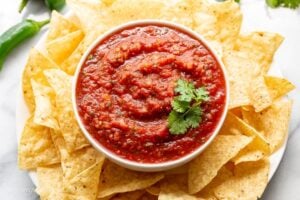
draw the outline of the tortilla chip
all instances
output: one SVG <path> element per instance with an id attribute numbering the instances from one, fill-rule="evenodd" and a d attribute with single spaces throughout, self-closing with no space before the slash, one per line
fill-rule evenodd
<path id="1" fill-rule="evenodd" d="M 102 0 L 102 2 L 103 2 L 105 6 L 110 6 L 117 0 Z"/>
<path id="2" fill-rule="evenodd" d="M 78 27 L 79 30 L 80 29 L 81 30 L 79 27 L 81 27 L 80 19 L 78 17 L 74 12 L 70 12 L 72 13 L 68 13 L 68 15 L 67 19 Z"/>
<path id="3" fill-rule="evenodd" d="M 45 70 L 44 73 L 48 80 L 51 86 L 54 90 L 56 94 L 56 100 L 57 116 L 60 128 L 63 136 L 65 140 L 66 146 L 69 152 L 77 150 L 90 145 L 83 134 L 75 118 L 71 99 L 72 77 L 68 75 L 64 72 L 60 70 Z"/>
<path id="4" fill-rule="evenodd" d="M 261 68 L 261 72 L 265 74 L 266 73 L 268 72 L 274 55 L 277 49 L 283 41 L 283 37 L 280 35 L 276 33 L 260 32 L 252 32 L 252 33 L 244 35 L 240 35 L 237 40 L 234 49 L 237 51 L 243 52 L 247 54 L 250 59 L 258 63 Z"/>
<path id="5" fill-rule="evenodd" d="M 256 199 L 260 198 L 268 182 L 268 174 L 270 165 L 268 160 L 263 160 L 256 162 L 248 162 L 237 165 L 234 171 L 234 175 L 230 178 L 225 179 L 224 182 L 217 186 L 214 190 L 215 196 L 219 199 Z"/>
<path id="6" fill-rule="evenodd" d="M 163 6 L 162 10 L 156 10 L 152 17 L 155 18 L 159 17 L 160 19 L 165 20 L 172 21 L 186 26 L 190 28 L 193 28 L 194 23 L 193 16 L 194 15 L 193 10 L 193 0 L 186 0 L 182 1 L 178 1 L 174 3 L 170 3 L 165 6 Z"/>
<path id="7" fill-rule="evenodd" d="M 50 24 L 46 42 L 47 43 L 51 41 L 55 40 L 66 35 L 76 31 L 80 29 L 74 24 L 74 23 L 63 16 L 56 11 L 55 10 L 52 12 Z"/>
<path id="8" fill-rule="evenodd" d="M 218 173 L 214 179 L 198 193 L 195 195 L 198 197 L 206 199 L 213 200 L 213 199 L 217 200 L 214 194 L 214 189 L 217 187 L 227 179 L 231 177 L 232 175 L 232 171 L 231 171 L 224 166 L 218 171 Z"/>
<path id="9" fill-rule="evenodd" d="M 98 152 L 98 151 L 91 147 L 87 147 L 70 153 L 67 150 L 66 145 L 61 132 L 59 131 L 51 131 L 51 136 L 55 145 L 59 150 L 61 157 L 61 161 L 64 177 L 66 181 L 72 180 L 73 178 L 87 169 L 91 166 L 98 162 L 103 161 L 101 160 L 105 157 L 103 155 Z"/>
<path id="10" fill-rule="evenodd" d="M 252 143 L 254 143 L 257 149 L 258 149 L 264 152 L 268 155 L 270 153 L 270 149 L 268 141 L 265 138 L 261 133 L 257 131 L 252 127 L 244 121 L 236 116 L 230 112 L 228 112 L 224 123 L 220 131 L 220 134 L 228 135 L 229 134 L 240 135 L 242 134 L 247 136 L 254 137 Z"/>
<path id="11" fill-rule="evenodd" d="M 138 191 L 134 191 L 125 193 L 121 193 L 114 196 L 109 200 L 139 200 L 140 198 L 145 192 L 144 190 L 136 190 Z"/>
<path id="12" fill-rule="evenodd" d="M 33 112 L 35 108 L 34 96 L 33 93 L 30 80 L 33 79 L 38 83 L 42 84 L 47 86 L 48 84 L 47 79 L 44 77 L 43 72 L 46 69 L 56 68 L 57 69 L 58 67 L 53 61 L 39 51 L 33 48 L 30 52 L 28 60 L 25 68 L 23 72 L 22 83 L 23 93 L 25 101 L 28 107 L 30 112 Z"/>
<path id="13" fill-rule="evenodd" d="M 45 126 L 49 128 L 58 129 L 58 124 L 55 118 L 54 107 L 53 105 L 54 93 L 50 87 L 45 86 L 38 83 L 32 79 L 31 82 L 32 87 L 34 95 L 36 108 L 35 107 L 34 118 L 33 120 L 35 124 Z"/>
<path id="14" fill-rule="evenodd" d="M 108 9 L 105 9 L 105 5 L 103 5 L 101 1 L 96 1 L 76 0 L 68 0 L 67 3 L 75 14 L 79 18 L 81 27 L 85 34 L 88 34 L 94 31 L 102 30 L 108 30 L 102 22 L 104 17 L 104 13 L 106 13 Z"/>
<path id="15" fill-rule="evenodd" d="M 252 126 L 258 131 L 262 133 L 266 139 L 270 144 L 271 153 L 280 148 L 285 140 L 287 135 L 290 118 L 291 109 L 292 105 L 292 100 L 281 99 L 276 101 L 268 108 L 261 112 L 257 113 L 252 110 L 247 111 L 243 109 L 243 118 Z"/>
<path id="16" fill-rule="evenodd" d="M 140 198 L 139 200 L 157 200 L 157 196 L 152 195 L 148 193 L 144 193 Z"/>
<path id="17" fill-rule="evenodd" d="M 72 75 L 75 73 L 77 66 L 84 53 L 90 45 L 100 34 L 101 33 L 96 32 L 92 32 L 84 37 L 83 39 L 77 47 L 69 57 L 60 65 L 61 69 L 67 73 L 67 74 Z"/>
<path id="18" fill-rule="evenodd" d="M 286 79 L 278 77 L 270 76 L 264 76 L 265 82 L 268 88 L 270 94 L 273 100 L 277 99 L 284 96 L 285 95 L 289 92 L 296 88 L 295 87 L 291 82 L 290 82 Z"/>
<path id="19" fill-rule="evenodd" d="M 215 40 L 219 41 L 223 45 L 225 49 L 232 48 L 232 46 L 236 40 L 240 32 L 242 21 L 242 14 L 239 5 L 233 0 L 228 0 L 230 1 L 219 2 L 215 2 L 212 6 L 211 10 L 213 14 L 215 14 L 217 18 L 216 23 L 216 27 L 218 31 L 217 35 L 215 36 Z"/>
<path id="20" fill-rule="evenodd" d="M 188 164 L 186 164 L 181 166 L 165 171 L 165 174 L 171 175 L 172 174 L 183 174 L 187 173 L 189 165 L 188 167 Z"/>
<path id="21" fill-rule="evenodd" d="M 236 165 L 240 163 L 245 162 L 257 161 L 265 157 L 266 155 L 266 153 L 258 148 L 257 140 L 253 140 L 253 141 L 238 153 L 232 160 L 234 163 Z"/>
<path id="22" fill-rule="evenodd" d="M 36 192 L 40 195 L 40 199 L 43 200 L 61 200 L 65 199 L 64 195 L 62 190 L 63 182 L 62 183 L 63 177 L 62 170 L 60 165 L 52 165 L 54 166 L 44 167 L 39 167 L 37 168 L 37 172 L 38 182 Z"/>
<path id="23" fill-rule="evenodd" d="M 203 35 L 206 39 L 210 40 L 214 40 L 222 44 L 225 49 L 229 49 L 232 48 L 235 41 L 239 34 L 242 22 L 242 15 L 238 4 L 233 1 L 234 0 L 220 2 L 212 1 L 203 1 L 197 0 L 193 1 L 194 15 L 194 29 L 199 33 Z"/>
<path id="24" fill-rule="evenodd" d="M 253 77 L 255 77 L 259 71 L 259 66 L 245 55 L 235 51 L 228 51 L 224 53 L 223 60 L 225 66 L 229 77 L 230 92 L 230 96 L 229 109 L 252 104 L 251 103 L 248 92 Z"/>
<path id="25" fill-rule="evenodd" d="M 104 160 L 104 157 L 103 157 L 94 164 L 77 175 L 72 179 L 66 183 L 65 181 L 64 185 L 64 191 L 70 199 L 96 199 L 97 195 L 99 179 L 100 174 Z"/>
<path id="26" fill-rule="evenodd" d="M 217 174 L 221 167 L 236 155 L 242 149 L 252 141 L 251 137 L 240 135 L 218 135 L 206 150 L 197 157 L 197 158 L 190 162 L 188 174 L 188 181 L 189 193 L 194 194 L 198 192 L 206 186 Z"/>
<path id="27" fill-rule="evenodd" d="M 51 41 L 46 44 L 46 48 L 51 59 L 53 59 L 57 64 L 61 64 L 64 60 L 70 56 L 71 54 L 76 48 L 81 41 L 84 35 L 83 34 L 81 30 L 79 30 L 68 34 L 64 36 Z"/>
<path id="28" fill-rule="evenodd" d="M 132 171 L 119 166 L 109 161 L 107 161 L 104 166 L 103 172 L 100 176 L 99 191 L 98 198 L 102 198 L 113 194 L 120 193 L 129 192 L 146 188 L 154 184 L 163 178 L 165 176 L 161 173 L 147 173 Z"/>
<path id="29" fill-rule="evenodd" d="M 195 200 L 199 199 L 195 196 L 188 194 L 187 182 L 187 178 L 186 174 L 182 175 L 175 175 L 169 176 L 164 179 L 161 184 L 161 190 L 158 197 L 158 200 Z"/>
<path id="30" fill-rule="evenodd" d="M 46 127 L 34 124 L 33 121 L 33 117 L 30 117 L 27 121 L 23 130 L 23 131 L 18 148 L 18 164 L 21 169 L 35 169 L 35 168 L 49 165 L 59 163 L 60 159 L 59 155 L 52 141 L 51 136 L 50 129 Z"/>
<path id="31" fill-rule="evenodd" d="M 158 196 L 161 190 L 160 183 L 160 182 L 157 183 L 145 189 L 146 191 L 152 195 L 157 196 Z"/>
<path id="32" fill-rule="evenodd" d="M 249 88 L 249 95 L 251 102 L 251 103 L 255 109 L 256 112 L 259 112 L 268 107 L 272 104 L 272 99 L 266 84 L 264 79 L 262 76 L 258 76 L 260 77 L 253 78 L 250 84 L 252 85 Z"/>

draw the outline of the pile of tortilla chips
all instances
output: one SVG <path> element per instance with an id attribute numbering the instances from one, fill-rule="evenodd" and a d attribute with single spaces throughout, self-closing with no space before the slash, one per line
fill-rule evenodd
<path id="1" fill-rule="evenodd" d="M 283 38 L 276 33 L 256 32 L 244 34 L 240 33 L 242 15 L 238 4 L 231 0 L 220 2 L 211 0 L 119 0 L 69 0 L 68 2 L 73 14 L 65 17 L 53 11 L 48 34 L 43 49 L 32 48 L 23 76 L 23 94 L 30 113 L 23 131 L 19 146 L 19 168 L 26 170 L 36 170 L 38 178 L 37 191 L 42 200 L 92 200 L 99 199 L 127 200 L 148 199 L 171 200 L 207 199 L 254 200 L 261 196 L 267 184 L 270 165 L 269 156 L 281 147 L 287 136 L 292 102 L 284 96 L 295 87 L 286 79 L 268 75 L 273 57 Z M 112 163 L 94 149 L 84 137 L 74 117 L 71 100 L 71 89 L 73 74 L 82 55 L 95 38 L 112 28 L 123 23 L 144 18 L 169 20 L 189 27 L 205 37 L 223 60 L 229 76 L 230 90 L 230 105 L 228 115 L 219 134 L 208 148 L 200 155 L 189 163 L 176 169 L 157 173 L 145 173 L 128 170 Z"/>

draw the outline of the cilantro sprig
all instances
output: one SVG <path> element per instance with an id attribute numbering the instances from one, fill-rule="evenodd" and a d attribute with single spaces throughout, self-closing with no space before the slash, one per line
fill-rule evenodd
<path id="1" fill-rule="evenodd" d="M 294 9 L 298 8 L 300 4 L 300 0 L 266 0 L 267 5 L 273 8 L 276 8 L 280 6 L 283 7 Z"/>
<path id="2" fill-rule="evenodd" d="M 292 9 L 297 9 L 300 5 L 300 0 L 265 0 L 267 5 L 272 8 L 284 7 Z M 224 0 L 215 0 L 221 2 L 226 1 Z M 240 0 L 235 0 L 235 2 L 240 3 Z"/>
<path id="3" fill-rule="evenodd" d="M 173 109 L 168 116 L 168 120 L 169 132 L 174 135 L 182 134 L 186 133 L 189 128 L 195 128 L 199 126 L 203 112 L 200 106 L 202 102 L 209 100 L 209 94 L 204 87 L 195 88 L 194 84 L 185 80 L 179 79 L 176 86 L 175 91 L 179 95 L 174 98 L 171 103 Z"/>

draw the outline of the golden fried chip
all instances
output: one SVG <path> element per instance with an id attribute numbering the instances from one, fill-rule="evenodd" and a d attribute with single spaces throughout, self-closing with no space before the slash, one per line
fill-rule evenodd
<path id="1" fill-rule="evenodd" d="M 261 68 L 261 72 L 266 73 L 267 73 L 269 69 L 272 62 L 273 57 L 277 49 L 283 41 L 283 37 L 280 35 L 276 33 L 260 32 L 253 32 L 253 33 L 242 35 L 239 36 L 234 48 L 237 51 L 243 52 L 247 54 L 249 59 L 253 60 L 258 63 Z"/>
<path id="2" fill-rule="evenodd" d="M 48 85 L 47 79 L 44 77 L 43 72 L 45 69 L 49 69 L 54 68 L 58 69 L 58 66 L 50 59 L 39 51 L 33 48 L 30 52 L 28 60 L 25 68 L 23 72 L 22 82 L 22 86 L 24 98 L 30 112 L 33 112 L 35 108 L 34 96 L 33 93 L 30 80 L 33 79 L 38 83 L 45 85 Z"/>
<path id="3" fill-rule="evenodd" d="M 93 31 L 107 31 L 108 29 L 129 21 L 141 19 L 158 19 L 162 12 L 161 10 L 165 5 L 164 3 L 158 0 L 141 0 L 137 1 L 133 0 L 116 0 L 108 7 L 100 2 L 89 2 L 73 0 L 68 0 L 69 4 L 74 11 L 79 17 L 81 21 L 82 27 L 85 33 L 89 33 Z"/>
<path id="4" fill-rule="evenodd" d="M 61 200 L 65 199 L 64 196 L 62 189 L 63 183 L 63 176 L 61 167 L 58 163 L 58 165 L 54 165 L 47 167 L 39 167 L 37 168 L 37 172 L 38 182 L 36 192 L 40 195 L 40 199 L 43 200 Z"/>
<path id="5" fill-rule="evenodd" d="M 144 193 L 140 198 L 139 200 L 157 200 L 157 196 L 152 195 L 148 193 Z"/>
<path id="6" fill-rule="evenodd" d="M 261 76 L 259 76 L 252 79 L 250 84 L 252 85 L 249 88 L 249 95 L 251 102 L 251 103 L 255 109 L 256 112 L 259 112 L 268 107 L 272 104 L 272 99 L 267 86 L 263 77 Z"/>
<path id="7" fill-rule="evenodd" d="M 231 159 L 234 163 L 236 165 L 243 162 L 257 161 L 261 159 L 266 156 L 266 153 L 260 149 L 257 143 L 258 140 L 254 140 L 243 149 L 232 159 Z"/>
<path id="8" fill-rule="evenodd" d="M 56 102 L 57 116 L 60 128 L 63 136 L 65 140 L 66 146 L 69 152 L 80 149 L 89 145 L 90 145 L 83 134 L 75 118 L 73 109 L 72 104 L 71 97 L 72 77 L 68 75 L 63 71 L 54 69 L 55 70 L 45 70 L 44 73 L 47 78 L 49 83 L 54 90 L 56 94 Z"/>
<path id="9" fill-rule="evenodd" d="M 55 118 L 54 109 L 55 109 L 53 105 L 54 93 L 50 87 L 42 85 L 38 83 L 32 79 L 31 82 L 32 87 L 34 95 L 36 108 L 35 109 L 33 122 L 36 124 L 45 126 L 49 128 L 58 129 L 58 124 Z"/>
<path id="10" fill-rule="evenodd" d="M 84 35 L 83 34 L 81 30 L 79 30 L 68 34 L 64 36 L 51 41 L 46 44 L 46 48 L 51 59 L 55 61 L 58 64 L 62 63 L 65 59 L 69 57 L 76 48 L 81 41 Z"/>
<path id="11" fill-rule="evenodd" d="M 271 153 L 275 151 L 282 146 L 287 134 L 289 125 L 292 102 L 289 100 L 283 99 L 279 99 L 281 100 L 276 101 L 268 108 L 261 112 L 257 113 L 252 110 L 243 110 L 243 118 L 252 126 L 258 131 L 262 133 L 266 139 L 270 144 Z"/>
<path id="12" fill-rule="evenodd" d="M 35 169 L 35 168 L 49 165 L 59 163 L 60 159 L 59 155 L 53 143 L 51 138 L 50 129 L 46 127 L 34 124 L 33 121 L 33 117 L 30 117 L 27 121 L 23 130 L 23 131 L 18 148 L 18 164 L 21 169 Z"/>
<path id="13" fill-rule="evenodd" d="M 107 9 L 103 9 L 107 7 L 104 6 L 101 1 L 96 1 L 76 0 L 68 0 L 67 3 L 78 18 L 80 22 L 81 27 L 85 34 L 88 34 L 94 31 L 102 30 L 102 32 L 107 29 L 103 23 L 102 23 L 105 18 L 105 13 L 107 13 Z M 108 20 L 110 19 L 105 19 Z"/>
<path id="14" fill-rule="evenodd" d="M 53 11 L 51 17 L 50 25 L 47 37 L 47 39 L 46 43 L 64 36 L 73 32 L 79 30 L 79 29 L 76 25 L 66 18 L 60 14 L 56 11 Z"/>
<path id="15" fill-rule="evenodd" d="M 139 190 L 135 191 L 123 193 L 118 194 L 112 197 L 110 200 L 139 200 L 140 198 L 145 192 L 144 190 Z"/>
<path id="16" fill-rule="evenodd" d="M 203 35 L 206 39 L 210 40 L 214 40 L 221 43 L 225 49 L 233 48 L 232 47 L 235 41 L 239 34 L 242 22 L 242 15 L 238 4 L 233 1 L 234 0 L 220 2 L 208 1 L 197 0 L 193 1 L 194 15 L 194 29 L 199 33 Z"/>
<path id="17" fill-rule="evenodd" d="M 268 182 L 269 162 L 268 160 L 262 160 L 257 162 L 247 162 L 237 165 L 234 171 L 234 175 L 230 178 L 225 179 L 223 182 L 214 189 L 214 193 L 218 200 L 219 199 L 256 199 L 260 198 Z"/>
<path id="18" fill-rule="evenodd" d="M 190 28 L 193 28 L 194 24 L 193 14 L 193 0 L 185 0 L 183 1 L 178 1 L 174 3 L 166 3 L 166 5 L 162 7 L 162 10 L 158 10 L 157 9 L 155 13 L 153 13 L 153 18 L 157 18 L 170 21 L 184 25 Z"/>
<path id="19" fill-rule="evenodd" d="M 120 193 L 128 192 L 132 191 L 139 190 L 146 188 L 154 184 L 163 178 L 165 176 L 161 173 L 147 173 L 132 171 L 119 166 L 111 162 L 107 161 L 104 166 L 103 172 L 100 176 L 99 191 L 98 198 L 102 198 L 113 194 Z"/>
<path id="20" fill-rule="evenodd" d="M 218 32 L 214 39 L 218 41 L 223 44 L 224 48 L 231 48 L 239 34 L 242 22 L 242 14 L 239 5 L 233 0 L 228 0 L 230 1 L 219 2 L 215 2 L 212 6 L 211 10 L 212 14 L 215 14 L 217 18 L 216 23 L 216 28 Z"/>
<path id="21" fill-rule="evenodd" d="M 97 195 L 99 179 L 100 174 L 104 160 L 104 156 L 99 160 L 97 160 L 97 162 L 86 169 L 69 181 L 65 181 L 64 184 L 64 191 L 69 199 L 96 199 Z"/>
<path id="22" fill-rule="evenodd" d="M 70 75 L 72 75 L 75 73 L 76 69 L 77 66 L 84 53 L 90 45 L 99 35 L 96 31 L 84 36 L 84 38 L 83 39 L 77 47 L 73 52 L 60 66 L 63 71 Z"/>
<path id="23" fill-rule="evenodd" d="M 232 172 L 224 166 L 218 171 L 218 172 L 215 178 L 206 186 L 198 193 L 195 195 L 198 197 L 211 200 L 217 200 L 215 197 L 214 193 L 214 189 L 217 187 L 227 179 L 231 177 L 232 176 Z"/>
<path id="24" fill-rule="evenodd" d="M 169 174 L 167 175 L 174 174 L 182 174 L 187 173 L 188 169 L 188 164 L 186 164 L 181 166 L 165 171 L 165 174 Z"/>
<path id="25" fill-rule="evenodd" d="M 241 119 L 236 116 L 230 112 L 228 112 L 224 123 L 220 131 L 220 134 L 228 135 L 229 134 L 240 135 L 242 134 L 247 136 L 254 137 L 252 143 L 254 143 L 255 144 L 256 148 L 268 154 L 270 153 L 270 149 L 268 141 L 265 139 L 264 135 L 263 135 Z"/>
<path id="26" fill-rule="evenodd" d="M 228 73 L 229 78 L 230 92 L 230 96 L 229 109 L 252 104 L 251 103 L 248 92 L 253 77 L 259 72 L 259 66 L 254 62 L 246 57 L 246 55 L 239 53 L 241 52 L 231 51 L 226 51 L 228 52 L 224 53 L 223 60 L 225 66 Z"/>
<path id="27" fill-rule="evenodd" d="M 78 27 L 81 27 L 81 24 L 79 19 L 77 15 L 73 12 L 69 13 L 68 14 L 67 19 L 77 26 L 79 30 L 82 30 Z M 73 32 L 72 30 L 71 32 Z"/>
<path id="28" fill-rule="evenodd" d="M 77 175 L 81 173 L 87 169 L 94 164 L 103 160 L 104 156 L 98 152 L 98 151 L 91 147 L 86 147 L 82 149 L 69 153 L 67 150 L 64 138 L 63 137 L 61 132 L 57 131 L 52 131 L 51 134 L 53 141 L 55 145 L 59 150 L 61 157 L 61 163 L 65 180 L 68 181 L 72 179 Z"/>
<path id="29" fill-rule="evenodd" d="M 158 200 L 196 200 L 198 199 L 196 196 L 188 194 L 187 181 L 187 175 L 185 174 L 183 175 L 176 175 L 168 176 L 163 180 L 162 181 L 161 186 L 161 190 L 158 197 Z"/>
<path id="30" fill-rule="evenodd" d="M 198 192 L 206 186 L 217 174 L 221 167 L 236 155 L 242 149 L 252 141 L 251 137 L 240 135 L 218 135 L 206 150 L 197 157 L 197 158 L 190 162 L 188 174 L 188 181 L 189 193 L 194 194 Z"/>
<path id="31" fill-rule="evenodd" d="M 287 79 L 271 76 L 265 76 L 264 78 L 270 94 L 273 100 L 277 99 L 285 95 L 289 92 L 296 88 L 295 87 L 291 82 L 290 83 Z"/>
<path id="32" fill-rule="evenodd" d="M 157 183 L 145 189 L 146 191 L 152 195 L 158 196 L 161 190 L 160 186 L 160 182 Z"/>

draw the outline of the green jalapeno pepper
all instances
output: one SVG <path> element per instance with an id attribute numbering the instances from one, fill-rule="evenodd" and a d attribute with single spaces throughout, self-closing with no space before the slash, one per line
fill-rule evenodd
<path id="1" fill-rule="evenodd" d="M 45 3 L 47 7 L 51 10 L 59 10 L 63 8 L 65 4 L 65 0 L 45 0 Z"/>
<path id="2" fill-rule="evenodd" d="M 0 36 L 0 70 L 2 69 L 3 65 L 4 62 L 8 54 L 18 45 L 27 39 L 33 36 L 38 33 L 41 28 L 45 25 L 49 23 L 49 20 L 47 20 L 39 22 L 32 20 L 28 19 L 24 21 L 17 24 L 9 29 Z"/>
<path id="3" fill-rule="evenodd" d="M 65 4 L 65 0 L 44 0 L 45 3 L 47 7 L 51 10 L 59 10 L 63 8 Z M 28 2 L 28 0 L 21 0 L 21 2 L 19 6 L 19 12 L 21 13 L 24 8 L 24 6 L 25 8 Z"/>
<path id="4" fill-rule="evenodd" d="M 28 2 L 28 0 L 22 0 L 19 6 L 18 12 L 21 13 L 22 11 L 26 6 Z"/>

